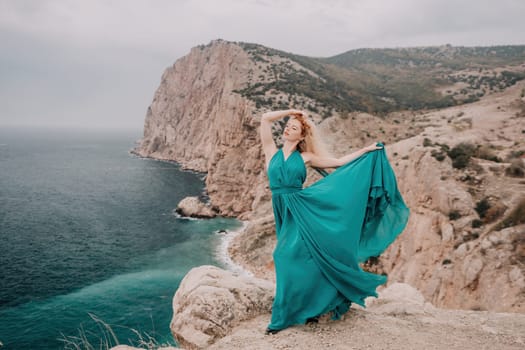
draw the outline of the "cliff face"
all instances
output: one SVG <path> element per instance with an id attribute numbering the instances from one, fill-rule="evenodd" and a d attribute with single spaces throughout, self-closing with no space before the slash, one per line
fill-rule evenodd
<path id="1" fill-rule="evenodd" d="M 507 228 L 497 227 L 521 203 L 525 188 L 523 178 L 505 175 L 511 163 L 522 162 L 520 152 L 525 150 L 525 102 L 522 96 L 525 86 L 523 82 L 501 91 L 488 93 L 480 102 L 427 112 L 401 111 L 380 118 L 366 113 L 334 113 L 323 121 L 321 117 L 331 110 L 327 106 L 323 109 L 308 96 L 270 89 L 258 91 L 255 87 L 268 87 L 273 79 L 282 82 L 295 71 L 321 81 L 311 70 L 285 56 L 255 54 L 242 45 L 215 40 L 208 46 L 195 48 L 165 71 L 146 118 L 144 137 L 136 152 L 143 156 L 177 161 L 187 168 L 207 172 L 206 184 L 211 203 L 222 215 L 235 215 L 252 220 L 245 231 L 236 237 L 230 248 L 233 259 L 260 277 L 273 279 L 271 252 L 275 243 L 270 198 L 258 136 L 259 117 L 265 108 L 257 105 L 257 95 L 273 101 L 281 108 L 314 106 L 317 111 L 311 113 L 334 154 L 339 155 L 377 140 L 384 141 L 402 193 L 413 213 L 404 233 L 370 269 L 389 274 L 389 283 L 406 282 L 421 290 L 426 299 L 439 307 L 525 312 L 525 277 L 524 225 L 514 224 Z M 443 145 L 451 148 L 462 142 L 473 144 L 476 152 L 464 169 L 455 169 Z M 477 209 L 484 200 L 492 208 L 482 216 Z M 474 69 L 464 74 L 475 75 L 478 70 Z M 515 70 L 525 72 L 525 64 Z M 316 178 L 309 174 L 309 182 Z"/>
<path id="2" fill-rule="evenodd" d="M 524 103 L 520 96 L 525 84 L 520 84 L 502 93 L 494 94 L 477 103 L 430 112 L 421 116 L 429 125 L 421 134 L 394 144 L 389 150 L 399 181 L 400 189 L 412 211 L 409 223 L 405 231 L 380 260 L 381 269 L 389 274 L 390 279 L 407 283 L 419 289 L 431 303 L 439 307 L 502 311 L 525 312 L 525 227 L 522 213 L 521 220 L 514 217 L 513 225 L 503 225 L 517 208 L 523 208 L 525 201 L 525 182 L 522 177 L 509 176 L 507 170 L 516 162 L 525 165 L 522 158 L 512 159 L 512 154 L 520 154 L 524 147 Z M 454 162 L 449 157 L 439 160 L 444 145 L 455 146 L 471 144 L 476 150 L 464 168 L 454 168 Z"/>
<path id="3" fill-rule="evenodd" d="M 240 46 L 222 41 L 216 41 L 206 47 L 196 47 L 164 72 L 161 83 L 148 110 L 144 128 L 144 136 L 140 145 L 135 151 L 142 156 L 177 161 L 187 168 L 207 173 L 206 184 L 211 203 L 224 215 L 237 215 L 250 211 L 253 202 L 258 200 L 259 193 L 265 193 L 261 160 L 261 151 L 257 138 L 257 123 L 254 117 L 252 102 L 232 92 L 245 86 L 248 72 L 256 66 Z"/>

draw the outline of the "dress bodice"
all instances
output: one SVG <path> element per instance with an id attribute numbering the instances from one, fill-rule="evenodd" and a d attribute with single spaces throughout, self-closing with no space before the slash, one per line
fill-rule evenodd
<path id="1" fill-rule="evenodd" d="M 268 173 L 270 188 L 273 195 L 278 194 L 295 192 L 301 190 L 306 177 L 306 168 L 302 157 L 299 151 L 296 150 L 289 155 L 287 159 L 284 159 L 284 154 L 281 147 L 279 148 L 270 161 L 268 168 Z"/>

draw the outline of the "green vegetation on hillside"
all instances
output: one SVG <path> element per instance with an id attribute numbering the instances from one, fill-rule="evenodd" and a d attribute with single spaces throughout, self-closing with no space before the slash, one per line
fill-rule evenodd
<path id="1" fill-rule="evenodd" d="M 269 48 L 256 44 L 238 43 L 263 70 L 264 74 L 257 80 L 237 92 L 256 102 L 257 107 L 287 107 L 290 103 L 274 97 L 280 93 L 284 94 L 293 99 L 304 96 L 309 102 L 303 107 L 328 116 L 333 108 L 339 112 L 362 111 L 381 114 L 399 110 L 415 110 L 441 108 L 475 101 L 487 93 L 504 89 L 525 78 L 525 70 L 517 65 L 525 63 L 525 46 L 463 47 L 446 46 L 397 49 L 364 49 L 354 50 L 328 58 L 316 58 L 297 55 Z M 298 69 L 291 63 L 297 63 L 306 69 Z M 280 59 L 271 63 L 274 56 Z"/>

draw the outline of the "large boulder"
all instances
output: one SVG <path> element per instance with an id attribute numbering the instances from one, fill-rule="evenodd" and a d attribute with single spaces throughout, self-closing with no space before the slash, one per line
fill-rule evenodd
<path id="1" fill-rule="evenodd" d="M 394 283 L 378 293 L 378 298 L 371 297 L 366 299 L 366 304 L 369 311 L 386 315 L 396 316 L 399 315 L 410 315 L 423 314 L 429 310 L 433 310 L 434 306 L 426 301 L 422 293 L 413 287 L 405 283 Z"/>
<path id="2" fill-rule="evenodd" d="M 177 204 L 176 212 L 183 216 L 203 218 L 208 218 L 215 217 L 216 214 L 211 208 L 201 201 L 200 201 L 198 197 L 186 197 Z"/>
<path id="3" fill-rule="evenodd" d="M 200 349 L 208 346 L 229 333 L 231 329 L 242 321 L 247 320 L 261 314 L 270 312 L 274 293 L 274 284 L 265 280 L 244 276 L 212 266 L 202 266 L 193 269 L 187 274 L 181 283 L 173 299 L 173 316 L 170 326 L 173 336 L 180 345 L 188 349 Z"/>

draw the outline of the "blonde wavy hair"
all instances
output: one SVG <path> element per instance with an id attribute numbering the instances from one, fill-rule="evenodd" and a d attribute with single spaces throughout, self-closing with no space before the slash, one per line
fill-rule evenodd
<path id="1" fill-rule="evenodd" d="M 302 127 L 302 135 L 304 138 L 297 146 L 299 152 L 309 152 L 313 153 L 318 156 L 325 157 L 331 157 L 331 154 L 327 150 L 325 145 L 320 136 L 316 126 L 310 119 L 303 114 L 295 114 L 290 117 L 295 119 L 301 123 Z"/>

